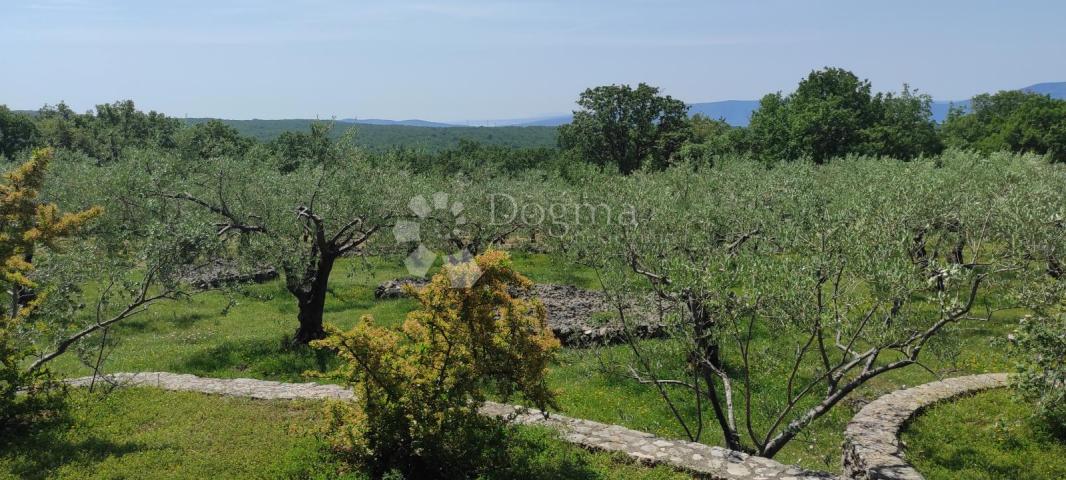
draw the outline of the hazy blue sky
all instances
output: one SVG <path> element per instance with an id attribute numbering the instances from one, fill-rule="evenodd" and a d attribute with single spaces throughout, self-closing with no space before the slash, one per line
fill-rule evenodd
<path id="1" fill-rule="evenodd" d="M 757 98 L 768 91 L 789 90 L 812 68 L 841 65 L 872 81 L 876 89 L 898 89 L 904 81 L 943 100 L 965 98 L 979 92 L 1022 87 L 1035 82 L 1066 81 L 1066 2 L 1059 1 L 854 1 L 673 1 L 669 0 L 539 1 L 286 1 L 4 0 L 0 5 L 0 103 L 24 110 L 63 100 L 79 111 L 111 100 L 132 98 L 142 107 L 176 115 L 251 118 L 371 117 L 446 120 L 524 117 L 569 111 L 581 89 L 599 84 L 648 82 L 687 102 Z"/>

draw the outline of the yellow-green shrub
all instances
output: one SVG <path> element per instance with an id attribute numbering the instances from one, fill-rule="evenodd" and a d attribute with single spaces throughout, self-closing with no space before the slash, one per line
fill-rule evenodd
<path id="1" fill-rule="evenodd" d="M 477 415 L 477 409 L 491 392 L 506 398 L 516 393 L 540 409 L 553 406 L 553 395 L 545 381 L 547 365 L 559 346 L 546 323 L 546 311 L 538 299 L 516 294 L 529 289 L 533 283 L 513 270 L 507 253 L 491 250 L 474 259 L 481 274 L 470 288 L 454 288 L 451 279 L 474 265 L 445 266 L 417 296 L 422 307 L 409 314 L 401 329 L 381 327 L 368 316 L 347 333 L 330 328 L 328 338 L 313 343 L 316 347 L 334 349 L 346 362 L 330 375 L 343 378 L 356 392 L 356 402 L 334 403 L 329 408 L 326 434 L 336 450 L 377 475 L 396 469 L 415 478 L 466 476 L 494 464 L 492 443 L 499 433 L 494 422 Z"/>

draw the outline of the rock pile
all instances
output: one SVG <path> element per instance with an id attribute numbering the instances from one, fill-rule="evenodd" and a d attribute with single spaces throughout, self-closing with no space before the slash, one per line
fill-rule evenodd
<path id="1" fill-rule="evenodd" d="M 649 313 L 637 315 L 627 318 L 628 328 L 619 320 L 602 292 L 586 290 L 572 285 L 536 284 L 533 289 L 533 294 L 540 298 L 547 310 L 549 325 L 558 339 L 566 346 L 587 346 L 617 342 L 623 339 L 627 331 L 631 334 L 644 338 L 661 336 L 665 333 L 663 324 L 657 320 L 657 316 Z M 382 282 L 375 290 L 375 297 L 381 299 L 406 297 L 405 286 L 423 287 L 428 281 L 420 278 L 409 277 Z"/>
<path id="2" fill-rule="evenodd" d="M 278 272 L 274 267 L 266 266 L 259 267 L 249 271 L 241 271 L 235 264 L 221 260 L 215 260 L 203 265 L 187 269 L 182 275 L 182 280 L 199 289 L 205 289 L 216 288 L 226 284 L 249 283 L 263 283 L 278 278 Z"/>
<path id="3" fill-rule="evenodd" d="M 374 293 L 375 298 L 380 299 L 391 299 L 407 297 L 406 287 L 411 286 L 417 289 L 421 288 L 428 284 L 428 280 L 417 277 L 406 277 L 383 282 L 376 287 Z"/>

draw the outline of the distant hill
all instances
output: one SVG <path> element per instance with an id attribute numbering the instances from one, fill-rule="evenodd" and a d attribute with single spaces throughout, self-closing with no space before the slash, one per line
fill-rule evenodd
<path id="1" fill-rule="evenodd" d="M 691 115 L 702 114 L 713 119 L 723 119 L 728 123 L 735 126 L 748 126 L 751 114 L 758 108 L 759 100 L 728 100 L 713 102 L 695 103 L 689 104 Z M 1066 82 L 1053 82 L 1031 85 L 1020 90 L 1048 95 L 1053 98 L 1066 100 Z M 946 120 L 949 110 L 953 106 L 969 109 L 970 99 L 954 101 L 934 101 L 931 106 L 932 116 L 935 121 L 940 122 Z M 568 123 L 572 120 L 572 114 L 534 119 L 516 120 L 509 125 L 536 126 L 556 126 Z"/>
<path id="2" fill-rule="evenodd" d="M 1040 83 L 1029 86 L 1022 89 L 1024 91 L 1033 93 L 1037 93 L 1050 96 L 1051 98 L 1060 99 L 1066 99 L 1066 82 L 1051 82 L 1047 83 Z"/>
<path id="3" fill-rule="evenodd" d="M 446 123 L 421 120 L 351 119 L 338 120 L 332 133 L 334 137 L 340 137 L 351 128 L 356 128 L 356 142 L 371 150 L 380 151 L 401 146 L 437 151 L 455 146 L 464 138 L 486 144 L 524 148 L 557 147 L 557 127 L 572 122 L 572 114 L 559 115 L 499 120 L 492 120 Z M 721 118 L 733 126 L 747 126 L 751 115 L 758 107 L 758 100 L 730 100 L 726 101 L 690 103 L 690 114 L 702 114 L 711 118 Z M 262 120 L 221 120 L 244 134 L 266 142 L 286 131 L 308 131 L 313 119 Z M 1020 90 L 1047 95 L 1056 99 L 1066 100 L 1066 82 L 1048 82 L 1031 85 Z M 933 101 L 932 116 L 937 122 L 944 122 L 952 105 L 968 109 L 971 100 L 955 101 Z M 206 122 L 209 118 L 187 118 L 187 123 L 194 124 Z M 35 116 L 37 111 L 20 111 Z"/>
<path id="4" fill-rule="evenodd" d="M 513 124 L 515 126 L 558 126 L 570 123 L 573 117 L 571 113 L 565 115 L 555 116 L 532 119 L 520 120 Z"/>
<path id="5" fill-rule="evenodd" d="M 350 129 L 355 128 L 355 142 L 371 150 L 382 151 L 397 147 L 420 148 L 432 152 L 457 146 L 462 139 L 475 141 L 485 144 L 521 148 L 556 147 L 557 128 L 536 126 L 524 127 L 515 126 L 501 127 L 437 127 L 388 124 L 356 124 L 337 121 L 331 133 L 334 138 L 340 138 Z M 250 136 L 262 141 L 269 141 L 286 131 L 308 132 L 311 123 L 317 120 L 303 119 L 263 120 L 234 120 L 220 119 L 223 123 L 232 126 L 244 135 Z M 187 118 L 187 123 L 192 124 L 208 122 L 211 118 Z"/>
<path id="6" fill-rule="evenodd" d="M 357 124 L 374 125 L 416 126 L 421 127 L 427 127 L 442 128 L 460 126 L 458 125 L 415 119 L 404 120 L 368 119 L 343 119 L 338 122 Z"/>
<path id="7" fill-rule="evenodd" d="M 969 111 L 971 102 L 971 100 L 961 100 L 957 101 L 933 101 L 931 106 L 932 118 L 938 123 L 942 123 L 946 120 L 949 113 L 952 108 L 961 108 L 965 111 Z"/>

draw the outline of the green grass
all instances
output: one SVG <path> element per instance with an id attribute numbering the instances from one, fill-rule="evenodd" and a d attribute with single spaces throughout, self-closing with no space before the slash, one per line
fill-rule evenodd
<path id="1" fill-rule="evenodd" d="M 610 423 L 617 423 L 666 437 L 684 438 L 685 433 L 654 389 L 635 383 L 623 367 L 633 362 L 628 346 L 613 346 L 590 350 L 564 350 L 550 374 L 551 384 L 561 391 L 558 403 L 568 415 Z M 879 396 L 900 388 L 935 381 L 937 377 L 917 366 L 894 371 L 872 380 L 815 422 L 775 456 L 775 460 L 820 470 L 837 472 L 840 468 L 840 447 L 845 426 L 862 405 Z M 990 338 L 1003 336 L 1014 327 L 1010 315 L 1001 315 L 986 323 L 977 323 L 955 333 L 960 342 L 958 356 L 926 357 L 926 365 L 949 376 L 1010 370 L 1011 366 L 1005 352 L 990 344 Z M 682 343 L 669 340 L 650 340 L 642 343 L 646 356 L 654 361 L 660 371 L 680 371 L 685 354 Z M 753 392 L 754 404 L 776 407 L 775 400 L 785 398 L 784 381 L 760 382 Z M 706 426 L 700 439 L 703 444 L 722 445 L 723 439 L 710 414 L 706 413 Z M 687 418 L 695 418 L 695 404 L 679 389 L 671 392 L 680 409 Z M 771 332 L 761 332 L 753 350 L 766 349 L 772 342 L 785 340 Z M 752 420 L 759 432 L 769 423 L 769 412 L 755 410 Z M 788 375 L 784 369 L 765 371 L 762 378 Z M 726 364 L 740 364 L 740 358 L 726 358 Z M 743 423 L 743 412 L 740 408 L 738 422 Z"/>
<path id="2" fill-rule="evenodd" d="M 0 479 L 120 479 L 265 478 L 339 478 L 344 466 L 334 462 L 317 439 L 309 431 L 320 411 L 318 404 L 308 401 L 264 401 L 142 388 L 126 388 L 104 395 L 78 390 L 71 391 L 69 417 L 37 425 L 34 430 L 0 439 Z M 627 463 L 612 455 L 591 453 L 558 440 L 552 432 L 543 429 L 523 428 L 513 432 L 508 445 L 509 468 L 487 478 L 638 479 L 675 479 L 688 477 L 666 468 L 647 468 Z M 357 473 L 348 473 L 344 478 L 364 478 Z"/>
<path id="3" fill-rule="evenodd" d="M 950 480 L 954 479 L 987 480 L 1000 479 L 1055 480 L 1066 478 L 1066 441 L 1055 438 L 1030 417 L 1032 410 L 1031 406 L 1014 398 L 1008 390 L 998 389 L 936 406 L 923 413 L 910 424 L 902 436 L 908 460 L 929 480 Z"/>
<path id="4" fill-rule="evenodd" d="M 334 365 L 331 357 L 304 347 L 289 347 L 287 340 L 296 328 L 296 304 L 281 282 L 275 281 L 266 284 L 247 286 L 236 292 L 207 292 L 183 301 L 157 305 L 143 314 L 125 321 L 114 330 L 120 343 L 109 357 L 106 365 L 107 371 L 170 371 L 224 378 L 249 377 L 288 381 L 308 381 L 303 373 L 309 370 L 323 371 Z M 380 325 L 398 325 L 409 312 L 417 307 L 417 302 L 411 299 L 376 300 L 372 292 L 380 282 L 408 275 L 401 263 L 373 260 L 368 264 L 361 260 L 344 259 L 334 271 L 324 314 L 324 321 L 343 329 L 351 328 L 363 315 L 372 315 Z M 517 268 L 536 282 L 567 283 L 593 289 L 597 283 L 591 272 L 564 265 L 547 255 L 516 253 L 514 259 Z M 92 373 L 75 355 L 66 355 L 56 360 L 50 368 L 64 376 L 80 376 Z"/>
<path id="5" fill-rule="evenodd" d="M 302 373 L 309 370 L 325 370 L 335 364 L 335 358 L 321 352 L 288 346 L 286 339 L 295 328 L 295 304 L 279 282 L 248 287 L 242 294 L 205 293 L 187 301 L 162 305 L 116 328 L 114 338 L 121 339 L 105 365 L 107 371 L 169 371 L 224 378 L 247 377 L 287 381 L 309 381 Z M 617 424 L 671 438 L 684 438 L 684 433 L 654 389 L 635 383 L 621 367 L 633 361 L 627 347 L 618 346 L 595 349 L 564 349 L 549 374 L 550 384 L 559 391 L 560 408 L 567 415 Z M 903 386 L 912 386 L 937 379 L 922 368 L 910 367 L 876 378 L 817 421 L 776 456 L 778 460 L 820 470 L 839 471 L 843 427 L 864 402 Z M 401 264 L 374 260 L 372 270 L 359 261 L 346 260 L 331 278 L 332 292 L 327 301 L 325 321 L 347 329 L 368 313 L 384 324 L 398 324 L 417 303 L 408 299 L 376 301 L 372 290 L 381 281 L 407 275 Z M 954 334 L 962 341 L 957 356 L 927 357 L 927 366 L 948 376 L 1010 370 L 1006 354 L 990 344 L 990 338 L 1004 336 L 1014 325 L 1014 315 L 1004 311 L 988 322 L 972 322 Z M 588 288 L 599 288 L 594 273 L 563 263 L 547 255 L 515 253 L 516 268 L 537 282 L 568 283 Z M 669 340 L 650 340 L 643 345 L 655 361 L 666 369 L 680 369 L 685 356 L 680 344 Z M 52 367 L 64 376 L 78 376 L 90 373 L 72 354 L 59 359 Z M 784 382 L 775 382 L 756 389 L 756 403 L 769 404 L 784 397 Z M 700 442 L 721 445 L 721 434 L 709 418 Z M 760 332 L 754 352 L 784 340 L 775 332 Z M 678 406 L 691 418 L 696 406 L 690 399 L 681 398 Z M 769 412 L 755 411 L 752 418 L 757 427 L 767 425 Z"/>

